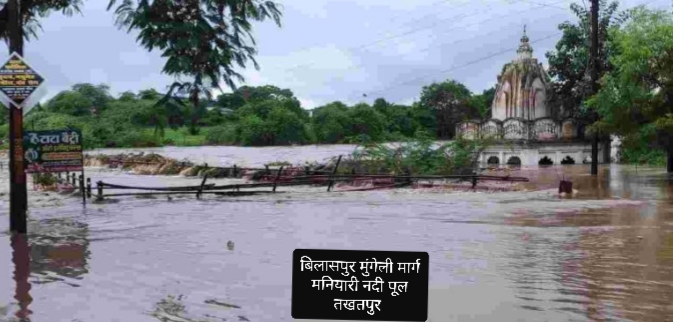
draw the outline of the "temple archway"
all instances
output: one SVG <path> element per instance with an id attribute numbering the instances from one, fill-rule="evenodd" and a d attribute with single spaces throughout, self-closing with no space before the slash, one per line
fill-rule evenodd
<path id="1" fill-rule="evenodd" d="M 570 165 L 575 164 L 575 160 L 571 157 L 570 156 L 566 156 L 561 162 L 562 165 Z"/>
<path id="2" fill-rule="evenodd" d="M 487 160 L 487 164 L 500 164 L 500 161 L 498 157 L 496 156 L 490 156 Z"/>
<path id="3" fill-rule="evenodd" d="M 554 164 L 553 160 L 551 160 L 548 156 L 544 156 L 543 158 L 539 160 L 538 165 L 552 165 Z"/>
<path id="4" fill-rule="evenodd" d="M 510 165 L 520 165 L 522 164 L 521 159 L 517 156 L 512 156 L 507 160 L 507 164 Z"/>

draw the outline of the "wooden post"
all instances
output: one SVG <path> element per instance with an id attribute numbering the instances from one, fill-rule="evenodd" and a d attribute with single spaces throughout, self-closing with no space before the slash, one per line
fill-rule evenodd
<path id="1" fill-rule="evenodd" d="M 73 186 L 76 186 L 77 182 L 77 180 L 76 173 L 73 173 L 71 177 L 71 182 Z"/>
<path id="2" fill-rule="evenodd" d="M 97 184 L 97 200 L 103 200 L 103 183 L 102 181 L 98 181 Z"/>
<path id="3" fill-rule="evenodd" d="M 89 198 L 90 199 L 92 195 L 91 178 L 86 178 L 86 190 L 87 198 Z"/>
<path id="4" fill-rule="evenodd" d="M 273 189 L 273 190 L 271 191 L 276 192 L 277 185 L 279 178 L 280 177 L 284 166 L 281 166 L 276 175 L 274 182 Z"/>
<path id="5" fill-rule="evenodd" d="M 328 185 L 327 192 L 330 192 L 334 183 L 333 176 L 336 175 L 342 156 L 340 155 L 337 160 L 336 164 L 331 177 L 330 178 Z"/>
<path id="6" fill-rule="evenodd" d="M 27 233 L 27 211 L 28 207 L 27 190 L 27 180 L 24 165 L 23 134 L 23 110 L 12 103 L 8 103 L 9 113 L 9 170 L 10 174 L 9 183 L 9 202 L 10 232 L 18 233 L 22 234 Z M 16 53 L 23 57 L 24 32 L 23 20 L 23 16 L 19 0 L 7 0 L 4 7 L 7 14 L 5 20 L 6 23 L 5 30 L 8 43 L 9 54 Z"/>
<path id="7" fill-rule="evenodd" d="M 233 177 L 236 178 L 237 178 L 237 174 L 238 172 L 237 167 L 234 163 L 233 168 Z"/>
<path id="8" fill-rule="evenodd" d="M 205 174 L 202 181 L 200 188 L 197 190 L 197 194 L 196 195 L 197 199 L 200 199 L 200 197 L 204 188 L 204 186 L 208 176 L 209 175 Z"/>

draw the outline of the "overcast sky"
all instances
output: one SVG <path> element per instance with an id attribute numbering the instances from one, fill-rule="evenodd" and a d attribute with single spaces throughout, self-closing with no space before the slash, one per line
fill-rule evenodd
<path id="1" fill-rule="evenodd" d="M 377 97 L 400 103 L 409 103 L 417 99 L 422 87 L 435 81 L 454 79 L 463 83 L 474 92 L 479 92 L 495 84 L 497 74 L 505 63 L 513 59 L 526 23 L 535 56 L 546 65 L 544 53 L 551 49 L 559 38 L 558 23 L 575 19 L 569 9 L 570 0 L 293 0 L 277 0 L 283 7 L 283 25 L 280 29 L 270 21 L 255 24 L 254 34 L 258 43 L 260 70 L 245 70 L 246 84 L 254 86 L 269 84 L 291 89 L 301 101 L 304 108 L 311 108 L 336 100 L 351 104 L 361 101 L 371 102 Z M 113 14 L 105 10 L 108 0 L 86 0 L 81 14 L 68 18 L 57 12 L 42 21 L 43 30 L 39 39 L 25 44 L 25 59 L 47 79 L 44 100 L 77 83 L 108 83 L 115 95 L 124 91 L 136 91 L 153 87 L 162 92 L 173 80 L 160 72 L 165 61 L 157 51 L 149 53 L 135 42 L 135 36 L 115 27 Z M 622 9 L 643 3 L 650 7 L 669 7 L 670 0 L 622 0 Z M 0 52 L 7 54 L 6 45 L 0 44 Z"/>

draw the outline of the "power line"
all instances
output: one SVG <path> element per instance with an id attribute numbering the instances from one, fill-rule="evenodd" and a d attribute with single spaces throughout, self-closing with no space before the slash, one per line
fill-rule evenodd
<path id="1" fill-rule="evenodd" d="M 441 22 L 458 18 L 466 18 L 483 12 L 480 8 L 472 14 L 460 16 L 456 16 L 440 20 L 429 26 L 419 28 L 399 34 L 387 37 L 365 44 L 348 49 L 351 51 L 361 51 L 364 49 L 383 42 L 402 37 L 424 30 L 433 28 L 434 27 Z M 486 19 L 478 22 L 451 28 L 445 31 L 460 29 L 460 28 L 468 26 L 475 25 L 496 19 L 500 19 L 517 14 L 537 9 L 539 9 L 539 7 L 528 8 L 528 9 L 491 18 Z M 297 65 L 283 71 L 290 72 L 300 68 L 309 66 L 315 64 L 315 62 L 311 62 Z M 516 0 L 512 3 L 519 3 L 525 0 Z M 553 4 L 563 2 L 565 1 L 563 0 L 552 2 Z"/>
<path id="2" fill-rule="evenodd" d="M 403 57 L 412 54 L 416 54 L 428 51 L 435 48 L 458 44 L 467 41 L 474 40 L 475 38 L 484 37 L 502 32 L 502 28 L 491 31 L 485 34 L 478 35 L 475 37 L 468 38 L 434 44 L 418 50 L 414 50 L 413 52 L 406 53 L 399 55 L 395 55 L 395 57 Z M 345 68 L 339 70 L 341 71 L 345 71 L 357 69 L 362 67 L 366 64 L 361 63 Z M 529 22 L 537 22 L 537 21 L 550 19 L 555 16 L 544 16 Z"/>
<path id="3" fill-rule="evenodd" d="M 403 25 L 409 25 L 416 22 L 423 20 L 428 17 L 432 16 L 436 16 L 438 13 L 436 9 L 435 8 L 434 12 L 415 19 L 404 22 Z M 434 6 L 448 2 L 454 1 L 456 0 L 443 0 L 427 5 L 434 7 Z M 468 1 L 455 7 L 452 9 L 456 9 L 461 8 L 470 4 L 473 4 L 473 2 Z M 398 18 L 405 15 L 406 14 L 401 14 L 391 19 L 388 21 L 393 22 Z M 387 33 L 387 31 L 385 32 L 379 33 L 379 35 L 381 35 Z"/>
<path id="4" fill-rule="evenodd" d="M 399 34 L 384 37 L 374 41 L 359 45 L 347 49 L 345 50 L 352 51 L 361 51 L 366 48 L 376 44 L 398 38 L 402 35 L 402 36 L 412 34 L 424 30 L 432 28 L 440 22 L 448 20 L 452 20 L 464 18 L 480 13 L 482 9 L 476 9 L 471 15 L 467 15 L 463 14 L 463 16 L 459 15 L 439 20 L 430 26 L 426 26 L 409 31 Z M 286 70 L 288 72 L 296 70 L 300 68 L 307 67 L 316 63 L 314 62 L 310 62 L 297 65 Z M 523 0 L 516 0 L 521 1 Z"/>
<path id="5" fill-rule="evenodd" d="M 314 64 L 315 62 L 311 63 L 305 63 L 296 65 L 285 70 L 286 72 L 294 70 Z M 308 46 L 293 52 L 305 51 L 320 45 L 321 44 L 316 44 Z M 441 0 L 443 1 L 437 1 L 431 5 L 439 4 L 450 1 L 452 0 Z M 357 45 L 352 47 L 351 46 L 351 50 L 357 50 L 364 45 Z M 429 14 L 431 15 L 426 15 L 418 19 L 413 20 L 411 22 L 415 22 L 422 19 L 434 14 Z M 393 31 L 388 29 L 386 32 L 381 32 L 377 34 L 379 35 L 383 34 Z M 471 3 L 469 1 L 464 4 L 457 7 L 459 8 Z M 401 28 L 411 23 L 408 22 L 401 25 Z M 453 17 L 449 19 L 454 19 L 457 17 Z M 399 17 L 403 15 L 399 15 L 395 17 Z M 519 1 L 524 1 L 522 0 L 516 0 Z"/>
<path id="6" fill-rule="evenodd" d="M 518 48 L 508 48 L 508 49 L 500 51 L 484 57 L 474 60 L 458 66 L 424 75 L 405 82 L 400 83 L 390 86 L 384 88 L 376 91 L 367 93 L 367 96 L 375 96 L 392 89 L 411 84 L 437 74 L 441 74 L 449 72 L 472 65 L 497 56 L 510 52 L 514 51 Z M 556 33 L 528 42 L 531 43 L 535 43 L 552 38 L 563 34 L 563 32 L 556 32 Z M 639 6 L 643 6 L 661 1 L 662 0 L 652 0 L 654 1 L 649 1 L 636 5 L 624 10 L 632 9 Z"/>
<path id="7" fill-rule="evenodd" d="M 479 37 L 483 37 L 499 33 L 503 32 L 502 31 L 502 29 L 496 29 L 486 34 L 479 35 L 475 37 L 471 38 L 467 38 L 459 40 L 446 43 L 440 43 L 439 46 L 453 45 L 467 41 L 472 40 Z M 532 23 L 540 21 L 540 20 L 544 20 L 551 19 L 557 16 L 561 16 L 558 14 L 554 14 L 556 15 L 548 16 L 540 17 L 540 18 L 530 21 L 526 22 L 528 23 Z M 415 53 L 421 53 L 427 51 L 436 47 L 437 46 L 430 46 L 423 48 L 413 52 Z M 508 25 L 515 25 L 513 24 L 519 25 L 518 21 L 517 23 L 512 23 Z"/>
<path id="8" fill-rule="evenodd" d="M 449 32 L 450 31 L 452 31 L 475 25 L 477 25 L 493 20 L 505 18 L 510 16 L 524 13 L 530 11 L 535 10 L 541 8 L 539 7 L 532 7 L 534 8 L 529 8 L 524 10 L 515 12 L 500 16 L 487 19 L 468 24 L 462 25 L 457 27 L 444 30 L 442 33 L 438 34 L 439 35 L 445 34 Z M 542 19 L 549 18 L 547 17 L 537 19 L 533 21 L 537 21 Z M 432 46 L 429 47 L 425 47 L 427 48 L 423 50 L 426 50 L 430 48 L 432 48 Z"/>
<path id="9" fill-rule="evenodd" d="M 418 81 L 423 80 L 428 77 L 437 74 L 441 74 L 449 72 L 472 65 L 503 54 L 511 52 L 518 48 L 507 48 L 506 50 L 502 50 L 484 57 L 477 59 L 461 65 L 452 67 L 448 69 L 443 70 L 424 75 L 411 80 L 384 88 L 377 91 L 368 93 L 368 96 L 373 96 L 370 94 L 379 94 L 385 92 L 389 90 L 403 86 L 412 84 Z M 562 34 L 562 32 L 556 32 L 556 33 L 528 42 L 530 43 L 536 43 Z"/>

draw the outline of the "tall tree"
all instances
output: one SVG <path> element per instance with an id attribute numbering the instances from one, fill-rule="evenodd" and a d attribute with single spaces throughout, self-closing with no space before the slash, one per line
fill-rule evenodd
<path id="1" fill-rule="evenodd" d="M 150 51 L 158 48 L 167 59 L 163 69 L 165 74 L 177 77 L 185 76 L 192 78 L 192 82 L 175 82 L 168 91 L 167 97 L 176 93 L 186 95 L 194 108 L 198 109 L 202 95 L 211 100 L 211 89 L 220 89 L 221 81 L 231 88 L 235 88 L 235 80 L 244 81 L 244 77 L 233 69 L 237 66 L 244 69 L 248 61 L 252 61 L 255 68 L 260 68 L 254 58 L 256 51 L 251 22 L 272 19 L 280 26 L 281 13 L 276 3 L 270 1 L 256 0 L 124 0 L 116 7 L 117 25 L 122 28 L 139 31 L 138 41 Z M 110 0 L 108 11 L 117 4 L 117 0 Z M 191 124 L 195 124 L 197 113 L 192 113 Z"/>
<path id="2" fill-rule="evenodd" d="M 599 130 L 617 134 L 628 139 L 638 135 L 648 136 L 647 140 L 668 153 L 668 173 L 673 172 L 673 36 L 673 15 L 670 11 L 650 10 L 643 7 L 639 7 L 631 11 L 631 18 L 622 29 L 614 28 L 610 31 L 620 52 L 611 58 L 615 68 L 606 74 L 602 81 L 602 89 L 588 102 L 589 106 L 597 111 L 603 119 L 594 126 Z"/>
<path id="3" fill-rule="evenodd" d="M 434 83 L 423 88 L 421 94 L 420 103 L 428 108 L 434 110 L 437 122 L 437 135 L 439 139 L 451 139 L 455 137 L 456 131 L 456 125 L 466 119 L 477 117 L 476 109 L 471 106 L 471 98 L 472 94 L 466 86 L 454 80 L 451 80 L 440 83 Z"/>
<path id="4" fill-rule="evenodd" d="M 482 120 L 489 118 L 491 111 L 492 104 L 494 99 L 496 90 L 494 86 L 490 88 L 485 90 L 480 94 L 474 95 L 472 98 L 472 105 L 476 110 L 477 113 Z"/>
<path id="5" fill-rule="evenodd" d="M 577 22 L 566 21 L 557 27 L 563 33 L 561 38 L 556 44 L 555 49 L 546 53 L 549 64 L 548 72 L 552 79 L 552 85 L 553 89 L 551 102 L 555 104 L 552 108 L 554 115 L 562 112 L 569 117 L 586 117 L 584 109 L 580 108 L 585 100 L 591 95 L 591 79 L 589 78 L 591 29 L 590 12 L 582 4 L 572 3 L 570 8 L 577 18 Z M 599 77 L 613 69 L 610 57 L 615 54 L 616 47 L 612 43 L 610 34 L 608 30 L 613 26 L 618 26 L 624 22 L 627 17 L 625 12 L 618 13 L 618 2 L 614 1 L 610 3 L 606 0 L 599 0 L 598 31 L 598 62 L 597 69 Z"/>

